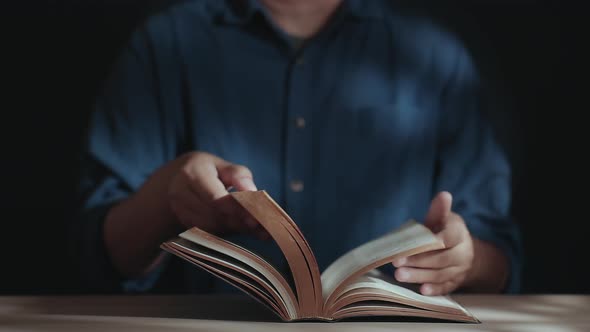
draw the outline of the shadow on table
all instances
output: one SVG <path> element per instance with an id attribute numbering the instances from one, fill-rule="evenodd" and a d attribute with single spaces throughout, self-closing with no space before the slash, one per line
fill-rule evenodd
<path id="1" fill-rule="evenodd" d="M 0 305 L 0 313 L 64 316 L 94 316 L 127 317 L 176 318 L 234 321 L 267 322 L 282 322 L 279 318 L 263 305 L 248 297 L 239 295 L 235 296 L 188 296 L 99 296 L 85 297 L 81 296 L 49 297 L 23 297 L 9 303 Z M 406 317 L 361 317 L 345 319 L 341 322 L 447 322 L 442 320 Z M 304 321 L 297 321 L 303 323 L 318 321 Z"/>
<path id="2" fill-rule="evenodd" d="M 50 297 L 28 297 L 16 298 L 8 304 L 0 304 L 0 314 L 4 316 L 24 314 L 36 315 L 98 316 L 131 317 L 169 318 L 197 319 L 239 321 L 276 322 L 282 321 L 261 304 L 245 296 L 188 296 L 94 296 L 90 297 L 78 296 Z"/>

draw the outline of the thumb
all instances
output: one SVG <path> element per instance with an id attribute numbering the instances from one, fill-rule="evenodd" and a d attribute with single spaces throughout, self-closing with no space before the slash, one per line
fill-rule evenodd
<path id="1" fill-rule="evenodd" d="M 426 216 L 424 225 L 428 228 L 435 233 L 439 231 L 441 227 L 443 222 L 448 218 L 451 212 L 452 200 L 452 196 L 448 191 L 443 191 L 438 193 L 432 201 L 428 212 Z"/>
<path id="2" fill-rule="evenodd" d="M 257 189 L 253 181 L 253 176 L 251 171 L 246 167 L 241 165 L 231 164 L 229 163 L 218 168 L 219 177 L 223 184 L 228 188 L 232 188 L 232 187 L 238 191 L 256 191 Z"/>

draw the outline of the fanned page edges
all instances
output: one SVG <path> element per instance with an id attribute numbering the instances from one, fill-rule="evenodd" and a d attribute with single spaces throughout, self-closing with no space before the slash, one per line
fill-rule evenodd
<path id="1" fill-rule="evenodd" d="M 274 296 L 269 296 L 267 292 L 262 288 L 258 287 L 261 283 L 250 278 L 243 274 L 237 276 L 222 264 L 215 264 L 206 260 L 202 260 L 198 255 L 193 256 L 195 253 L 188 250 L 182 245 L 171 241 L 166 243 L 162 244 L 161 248 L 199 267 L 209 273 L 217 277 L 249 295 L 274 313 L 284 321 L 290 321 L 297 318 L 297 312 L 287 312 L 287 309 L 278 305 Z"/>
<path id="2" fill-rule="evenodd" d="M 426 297 L 396 282 L 393 278 L 382 275 L 375 269 L 398 258 L 432 250 L 444 248 L 444 244 L 428 229 L 414 221 L 410 221 L 394 231 L 351 250 L 336 260 L 320 275 L 318 266 L 310 246 L 297 226 L 282 208 L 264 191 L 251 192 L 235 192 L 230 195 L 253 217 L 265 228 L 284 254 L 293 278 L 294 290 L 280 273 L 264 259 L 242 247 L 196 228 L 183 232 L 180 237 L 162 244 L 163 249 L 192 263 L 238 288 L 266 306 L 284 321 L 299 321 L 303 320 L 332 321 L 355 317 L 382 316 L 419 317 L 465 322 L 479 322 L 476 318 L 449 297 Z"/>
<path id="3" fill-rule="evenodd" d="M 183 258 L 216 275 L 220 273 L 230 279 L 245 286 L 248 290 L 238 287 L 249 294 L 253 292 L 259 295 L 256 291 L 251 289 L 248 284 L 254 283 L 268 295 L 262 298 L 269 298 L 280 310 L 273 308 L 282 320 L 292 320 L 299 316 L 299 307 L 297 299 L 288 283 L 280 273 L 264 259 L 242 247 L 196 228 L 192 228 L 180 234 L 180 238 L 166 242 L 162 248 Z M 225 268 L 223 272 L 215 271 L 221 267 Z M 197 264 L 194 260 L 198 260 L 202 264 Z"/>
<path id="4" fill-rule="evenodd" d="M 318 264 L 308 243 L 295 223 L 265 191 L 249 192 L 243 191 L 230 193 L 242 207 L 243 207 L 256 219 L 275 241 L 283 253 L 291 271 L 295 285 L 300 317 L 321 317 L 323 302 L 320 274 Z"/>
<path id="5" fill-rule="evenodd" d="M 370 271 L 380 266 L 390 263 L 397 258 L 409 256 L 433 250 L 444 249 L 444 244 L 429 229 L 413 220 L 410 220 L 400 227 L 393 231 L 380 237 L 351 250 L 334 261 L 322 274 L 323 296 L 325 300 L 323 312 L 328 312 L 342 289 L 346 285 Z"/>
<path id="6" fill-rule="evenodd" d="M 463 322 L 478 323 L 479 321 L 468 311 L 448 296 L 425 296 L 411 289 L 419 287 L 415 285 L 411 286 L 399 284 L 393 277 L 384 274 L 378 270 L 373 270 L 347 284 L 342 291 L 326 316 L 331 317 L 336 320 L 367 315 L 398 316 L 433 318 Z"/>

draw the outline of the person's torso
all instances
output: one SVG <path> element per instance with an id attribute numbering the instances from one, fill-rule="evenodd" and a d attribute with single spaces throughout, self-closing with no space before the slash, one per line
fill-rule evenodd
<path id="1" fill-rule="evenodd" d="M 411 218 L 422 219 L 432 196 L 436 161 L 437 137 L 440 98 L 446 78 L 435 70 L 432 51 L 413 42 L 412 38 L 435 38 L 425 33 L 414 33 L 400 21 L 383 13 L 382 17 L 356 17 L 342 13 L 322 32 L 299 49 L 290 46 L 289 39 L 266 21 L 261 13 L 253 13 L 249 18 L 237 17 L 218 19 L 217 12 L 198 1 L 175 9 L 160 21 L 174 39 L 167 42 L 171 49 L 155 49 L 162 106 L 175 113 L 181 108 L 186 143 L 182 148 L 206 151 L 251 169 L 257 187 L 267 191 L 297 223 L 310 244 L 322 270 L 347 250 L 391 230 Z M 284 267 L 282 256 L 274 246 L 240 235 L 232 239 Z"/>

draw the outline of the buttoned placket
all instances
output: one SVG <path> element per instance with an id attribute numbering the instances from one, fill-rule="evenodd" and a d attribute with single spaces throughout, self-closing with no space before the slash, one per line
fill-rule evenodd
<path id="1" fill-rule="evenodd" d="M 284 156 L 285 170 L 284 174 L 285 192 L 285 204 L 291 216 L 298 224 L 303 225 L 305 221 L 304 211 L 311 198 L 306 190 L 311 186 L 312 144 L 312 106 L 310 102 L 309 59 L 306 58 L 306 49 L 301 49 L 289 55 L 289 65 L 285 85 L 286 89 L 285 94 L 286 100 L 284 114 L 286 121 L 285 129 Z"/>

